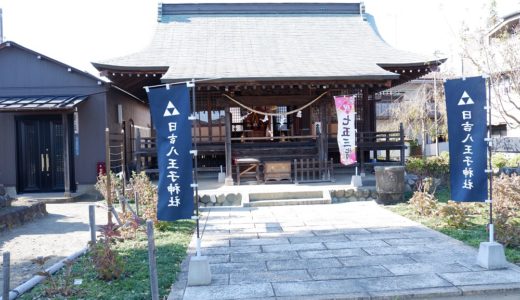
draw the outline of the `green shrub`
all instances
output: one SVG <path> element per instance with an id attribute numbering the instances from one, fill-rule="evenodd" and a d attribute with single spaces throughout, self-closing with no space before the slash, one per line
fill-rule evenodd
<path id="1" fill-rule="evenodd" d="M 405 167 L 407 172 L 412 173 L 421 177 L 431 177 L 440 178 L 447 175 L 449 172 L 449 159 L 448 155 L 443 154 L 443 155 L 424 158 L 409 158 L 407 162 Z"/>
<path id="2" fill-rule="evenodd" d="M 435 191 L 440 184 L 447 184 L 449 180 L 449 156 L 444 153 L 439 156 L 435 156 L 424 158 L 409 158 L 406 163 L 405 167 L 407 172 L 418 176 L 418 179 L 416 183 L 416 190 L 429 192 L 431 194 L 435 193 Z M 423 183 L 422 181 L 427 178 L 433 178 L 433 182 L 430 185 L 430 189 L 426 190 L 422 189 Z"/>
<path id="3" fill-rule="evenodd" d="M 419 176 L 423 175 L 426 171 L 426 166 L 425 168 L 426 163 L 425 159 L 416 157 L 411 157 L 406 161 L 405 168 L 408 173 L 412 173 L 415 174 Z"/>
<path id="4" fill-rule="evenodd" d="M 491 158 L 492 163 L 492 167 L 495 168 L 499 169 L 504 167 L 508 165 L 508 159 L 505 155 L 501 153 L 497 153 L 497 154 L 492 155 L 492 160 Z"/>
<path id="5" fill-rule="evenodd" d="M 520 167 L 520 154 L 518 154 L 512 157 L 508 160 L 508 166 L 511 167 Z"/>

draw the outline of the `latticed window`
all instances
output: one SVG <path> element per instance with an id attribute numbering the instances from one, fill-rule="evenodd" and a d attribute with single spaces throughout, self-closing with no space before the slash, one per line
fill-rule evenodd
<path id="1" fill-rule="evenodd" d="M 238 132 L 243 131 L 243 123 L 242 125 L 244 115 L 243 115 L 240 107 L 230 107 L 231 118 L 232 122 L 232 132 Z"/>
<path id="2" fill-rule="evenodd" d="M 275 130 L 281 131 L 285 131 L 289 129 L 290 128 L 289 121 L 289 117 L 291 116 L 284 115 L 287 111 L 287 106 L 278 106 L 276 109 L 276 113 L 281 115 L 275 117 L 274 120 Z"/>

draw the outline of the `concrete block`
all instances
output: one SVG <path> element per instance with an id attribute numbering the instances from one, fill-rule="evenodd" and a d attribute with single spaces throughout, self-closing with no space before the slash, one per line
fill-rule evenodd
<path id="1" fill-rule="evenodd" d="M 340 257 L 365 256 L 367 255 L 366 252 L 359 248 L 352 248 L 350 249 L 339 249 L 331 250 L 303 251 L 299 252 L 301 258 L 307 259 L 324 258 Z M 279 253 L 278 251 L 274 253 Z"/>
<path id="2" fill-rule="evenodd" d="M 504 249 L 502 245 L 498 243 L 494 242 L 481 242 L 480 245 L 478 254 L 477 259 L 477 264 L 484 268 L 489 269 L 499 269 L 507 267 L 507 262 L 505 258 Z"/>
<path id="3" fill-rule="evenodd" d="M 249 262 L 260 261 L 277 260 L 281 260 L 294 259 L 299 257 L 296 251 L 287 251 L 285 252 L 280 252 L 258 253 L 231 253 L 231 262 Z"/>
<path id="4" fill-rule="evenodd" d="M 252 239 L 232 239 L 230 240 L 232 248 L 233 247 L 253 246 L 270 245 L 274 245 L 289 244 L 289 240 L 286 238 L 254 238 Z"/>
<path id="5" fill-rule="evenodd" d="M 437 273 L 445 273 L 452 272 L 450 273 L 461 272 L 467 272 L 471 270 L 457 263 L 446 264 L 442 263 L 413 263 L 407 264 L 393 263 L 390 264 L 384 264 L 383 266 L 392 273 L 396 275 L 410 275 L 414 274 Z"/>
<path id="6" fill-rule="evenodd" d="M 241 246 L 237 247 L 215 247 L 209 248 L 209 247 L 202 250 L 202 254 L 205 255 L 217 255 L 221 254 L 242 253 L 258 253 L 262 252 L 260 246 Z"/>
<path id="7" fill-rule="evenodd" d="M 267 271 L 266 264 L 264 261 L 253 261 L 255 262 L 233 263 L 216 263 L 211 265 L 212 274 L 228 274 L 234 272 L 245 272 L 243 273 L 254 272 Z"/>
<path id="8" fill-rule="evenodd" d="M 233 186 L 234 184 L 233 178 L 231 177 L 226 177 L 225 180 L 224 185 L 227 186 Z"/>
<path id="9" fill-rule="evenodd" d="M 266 245 L 262 246 L 263 253 L 264 252 L 277 252 L 296 251 L 317 250 L 324 250 L 326 249 L 323 243 L 301 243 L 299 244 L 292 244 L 270 245 Z"/>
<path id="10" fill-rule="evenodd" d="M 520 272 L 512 269 L 503 269 L 501 270 L 491 270 L 471 271 L 467 272 L 447 273 L 439 273 L 438 275 L 447 280 L 454 285 L 460 287 L 465 286 L 488 285 L 515 284 L 516 288 L 520 286 Z"/>
<path id="11" fill-rule="evenodd" d="M 313 280 L 328 280 L 347 279 L 356 278 L 379 277 L 392 276 L 394 275 L 382 266 L 369 266 L 349 267 L 345 267 L 333 268 L 326 266 L 326 268 L 312 269 L 308 270 L 309 274 L 311 275 Z"/>
<path id="12" fill-rule="evenodd" d="M 211 282 L 211 272 L 209 264 L 209 259 L 205 256 L 193 256 L 190 260 L 189 268 L 188 273 L 188 280 L 187 285 L 192 286 L 209 285 Z"/>
<path id="13" fill-rule="evenodd" d="M 311 269 L 339 267 L 343 266 L 337 258 L 318 258 L 316 259 L 300 259 L 282 260 L 278 260 L 266 261 L 268 270 L 282 270 L 305 269 Z"/>
<path id="14" fill-rule="evenodd" d="M 335 294 L 342 294 L 347 293 L 351 294 L 356 293 L 362 293 L 366 291 L 354 280 L 324 280 L 320 281 L 290 282 L 275 282 L 271 284 L 277 297 L 286 297 L 291 296 L 300 299 L 305 297 L 303 296 L 321 295 L 322 299 L 327 297 L 324 295 Z M 365 299 L 369 297 L 368 294 L 364 294 Z M 364 299 L 355 297 L 354 299 Z M 341 297 L 344 299 L 347 297 Z"/>
<path id="15" fill-rule="evenodd" d="M 219 172 L 218 175 L 218 182 L 220 183 L 224 183 L 226 178 L 226 174 L 223 172 Z"/>
<path id="16" fill-rule="evenodd" d="M 428 288 L 451 287 L 454 285 L 435 274 L 413 274 L 415 275 L 393 276 L 377 277 L 356 279 L 357 285 L 369 292 L 395 291 L 423 289 Z"/>
<path id="17" fill-rule="evenodd" d="M 266 299 L 274 296 L 273 288 L 270 283 L 261 283 L 259 284 L 229 285 L 223 285 L 191 287 L 186 288 L 183 299 L 188 300 L 211 300 L 234 299 Z"/>
<path id="18" fill-rule="evenodd" d="M 313 243 L 334 242 L 345 242 L 349 241 L 345 235 L 338 234 L 338 235 L 317 236 L 301 237 L 288 237 L 289 241 L 293 244 L 309 243 Z"/>
<path id="19" fill-rule="evenodd" d="M 379 255 L 375 256 L 367 256 L 345 257 L 339 257 L 338 260 L 345 266 L 369 266 L 389 264 L 411 264 L 415 262 L 414 260 L 405 255 Z"/>
<path id="20" fill-rule="evenodd" d="M 311 278 L 306 270 L 280 270 L 276 271 L 252 272 L 234 272 L 230 274 L 230 284 L 235 285 L 250 284 L 257 283 L 280 282 L 308 281 L 312 279 Z"/>
<path id="21" fill-rule="evenodd" d="M 352 248 L 373 247 L 383 247 L 388 246 L 388 244 L 381 240 L 366 240 L 364 241 L 356 241 L 334 242 L 325 242 L 326 247 L 329 249 L 339 249 Z"/>

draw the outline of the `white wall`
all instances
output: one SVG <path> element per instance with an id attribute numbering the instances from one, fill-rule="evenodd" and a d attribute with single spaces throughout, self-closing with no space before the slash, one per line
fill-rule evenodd
<path id="1" fill-rule="evenodd" d="M 432 144 L 426 144 L 426 146 L 425 150 L 426 156 L 435 156 L 436 154 L 436 144 L 434 143 Z M 449 143 L 447 142 L 443 142 L 439 143 L 439 154 L 441 154 L 443 152 L 449 152 Z"/>

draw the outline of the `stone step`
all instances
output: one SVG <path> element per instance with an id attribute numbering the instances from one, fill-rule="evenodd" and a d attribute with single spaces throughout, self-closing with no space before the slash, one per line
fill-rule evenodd
<path id="1" fill-rule="evenodd" d="M 318 190 L 312 190 L 310 191 L 284 191 L 274 192 L 252 193 L 249 194 L 249 201 L 252 202 L 268 200 L 298 200 L 318 198 L 324 198 L 324 191 Z"/>
<path id="2" fill-rule="evenodd" d="M 264 200 L 258 200 L 247 203 L 244 203 L 244 207 L 252 207 L 271 206 L 275 206 L 298 205 L 302 205 L 325 204 L 331 204 L 331 199 L 323 198 L 306 198 L 304 199 L 286 199 Z"/>

